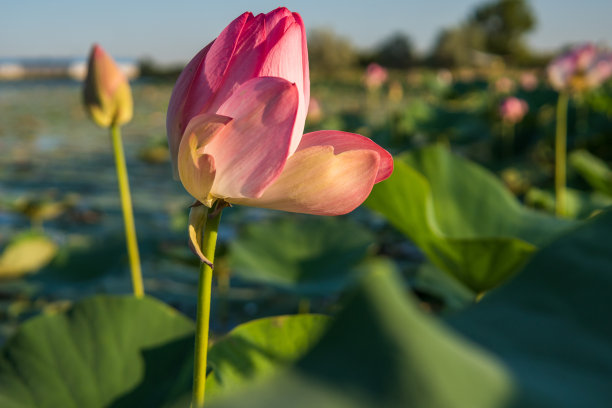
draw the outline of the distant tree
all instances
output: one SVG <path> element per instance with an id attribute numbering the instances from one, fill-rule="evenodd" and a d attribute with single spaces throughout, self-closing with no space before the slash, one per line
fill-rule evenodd
<path id="1" fill-rule="evenodd" d="M 396 33 L 391 36 L 382 42 L 377 48 L 374 55 L 374 59 L 380 64 L 386 67 L 404 69 L 410 67 L 414 61 L 414 48 L 411 41 L 408 36 L 402 33 Z"/>
<path id="2" fill-rule="evenodd" d="M 460 27 L 445 30 L 440 33 L 435 44 L 429 59 L 432 64 L 438 66 L 456 67 L 459 66 L 470 66 L 474 65 L 474 55 L 476 51 L 481 51 L 484 49 L 486 40 L 484 32 L 477 27 L 470 25 L 465 25 Z"/>
<path id="3" fill-rule="evenodd" d="M 536 20 L 529 5 L 526 0 L 497 0 L 483 5 L 477 8 L 469 19 L 468 24 L 478 28 L 484 33 L 486 41 L 484 51 L 494 54 L 514 58 L 520 57 L 528 51 L 524 42 L 524 35 L 535 28 L 536 24 Z"/>
<path id="4" fill-rule="evenodd" d="M 310 66 L 314 70 L 320 71 L 327 74 L 333 74 L 337 71 L 355 66 L 357 61 L 357 55 L 350 41 L 336 34 L 330 29 L 322 28 L 324 29 L 313 29 L 308 35 L 308 45 Z"/>
<path id="5" fill-rule="evenodd" d="M 175 81 L 181 73 L 183 66 L 181 65 L 166 67 L 160 67 L 151 57 L 146 57 L 142 59 L 138 62 L 139 67 L 140 77 L 160 80 L 165 81 Z"/>

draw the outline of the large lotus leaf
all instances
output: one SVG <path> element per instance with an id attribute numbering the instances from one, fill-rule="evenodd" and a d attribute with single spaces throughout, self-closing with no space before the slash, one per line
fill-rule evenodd
<path id="1" fill-rule="evenodd" d="M 482 407 L 492 408 L 591 407 L 608 407 L 612 398 L 612 327 L 609 323 L 609 312 L 612 308 L 612 256 L 608 238 L 612 225 L 612 212 L 608 211 L 563 236 L 533 257 L 525 269 L 508 284 L 486 295 L 481 302 L 449 318 L 448 325 L 422 312 L 412 300 L 401 291 L 402 283 L 390 273 L 380 270 L 367 277 L 358 293 L 332 324 L 317 346 L 289 371 L 265 383 L 211 404 L 211 408 L 246 406 L 257 408 L 274 406 L 354 408 L 378 406 L 392 407 L 449 408 Z"/>
<path id="2" fill-rule="evenodd" d="M 206 388 L 207 397 L 221 394 L 234 392 L 250 382 L 266 378 L 281 367 L 286 366 L 305 354 L 322 335 L 330 320 L 328 316 L 304 314 L 300 315 L 272 317 L 255 320 L 238 326 L 211 347 L 208 360 L 212 371 L 208 376 Z"/>
<path id="3" fill-rule="evenodd" d="M 233 272 L 244 279 L 255 281 L 305 295 L 325 295 L 339 291 L 346 285 L 353 281 L 357 273 L 353 267 L 366 256 L 368 248 L 375 239 L 368 230 L 345 218 L 317 217 L 292 217 L 273 220 L 248 225 L 229 246 L 229 262 Z"/>
<path id="4" fill-rule="evenodd" d="M 151 298 L 137 299 L 130 296 L 97 296 L 79 302 L 66 313 L 39 316 L 26 321 L 4 347 L 0 356 L 0 407 L 7 408 L 106 407 L 159 406 L 185 391 L 176 385 L 185 383 L 181 370 L 182 365 L 176 363 L 192 355 L 192 350 L 177 346 L 185 336 L 193 337 L 193 322 L 161 302 Z"/>
<path id="5" fill-rule="evenodd" d="M 516 406 L 553 407 L 606 407 L 612 400 L 612 389 L 609 382 L 612 377 L 612 326 L 609 321 L 612 308 L 612 255 L 609 236 L 612 229 L 612 211 L 605 212 L 586 221 L 582 226 L 563 236 L 534 256 L 527 267 L 514 279 L 504 286 L 484 297 L 480 303 L 449 320 L 452 326 L 469 338 L 502 359 L 514 378 L 522 403 Z"/>
<path id="6" fill-rule="evenodd" d="M 193 322 L 159 301 L 149 298 L 139 300 L 129 296 L 97 296 L 77 303 L 66 313 L 36 317 L 22 325 L 15 336 L 8 341 L 0 356 L 0 406 L 4 408 L 51 407 L 175 407 L 189 405 L 193 364 Z M 241 388 L 244 384 L 265 378 L 299 358 L 319 339 L 331 319 L 321 315 L 298 315 L 264 318 L 238 326 L 211 346 L 208 359 L 210 371 L 206 394 L 215 396 Z"/>
<path id="7" fill-rule="evenodd" d="M 604 161 L 585 150 L 578 150 L 571 153 L 569 157 L 569 164 L 581 174 L 591 187 L 609 196 L 612 196 L 612 171 Z"/>
<path id="8" fill-rule="evenodd" d="M 44 235 L 36 233 L 28 233 L 18 236 L 8 244 L 0 256 L 0 278 L 14 278 L 35 272 L 49 263 L 57 253 L 58 247 L 50 238 Z"/>
<path id="9" fill-rule="evenodd" d="M 319 343 L 290 370 L 257 387 L 252 387 L 230 398 L 215 401 L 210 407 L 320 407 L 324 408 L 407 407 L 492 407 L 511 393 L 512 384 L 502 365 L 486 352 L 480 350 L 433 319 L 423 314 L 412 300 L 407 301 L 402 282 L 391 274 L 387 265 L 376 265 L 377 270 L 365 279 L 360 289 L 345 309 L 334 321 Z"/>
<path id="10" fill-rule="evenodd" d="M 209 349 L 208 358 L 208 373 L 206 387 L 206 399 L 211 400 L 239 391 L 246 386 L 263 381 L 303 356 L 318 341 L 332 319 L 324 315 L 302 314 L 262 318 L 238 326 L 215 342 Z M 175 360 L 176 372 L 182 373 L 178 380 L 166 379 L 174 384 L 173 391 L 183 391 L 180 395 L 171 399 L 170 403 L 147 405 L 150 407 L 163 406 L 164 408 L 189 406 L 191 398 L 191 386 L 193 367 L 193 335 L 176 342 L 171 346 L 188 352 Z M 129 401 L 138 407 L 138 395 L 129 395 L 129 399 L 124 397 L 121 401 Z"/>
<path id="11" fill-rule="evenodd" d="M 394 172 L 389 179 L 376 185 L 366 203 L 368 207 L 382 214 L 393 225 L 413 240 L 426 254 L 433 263 L 452 275 L 476 292 L 482 292 L 497 286 L 522 267 L 535 249 L 571 225 L 570 221 L 562 220 L 524 208 L 491 173 L 473 163 L 453 155 L 446 149 L 440 146 L 433 146 L 396 157 Z"/>

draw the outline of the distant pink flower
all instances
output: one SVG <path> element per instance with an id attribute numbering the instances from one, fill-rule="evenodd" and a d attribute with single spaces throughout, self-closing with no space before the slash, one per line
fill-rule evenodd
<path id="1" fill-rule="evenodd" d="M 309 121 L 316 122 L 320 121 L 323 115 L 323 112 L 320 104 L 318 100 L 319 99 L 311 98 L 310 101 L 308 108 L 307 117 Z"/>
<path id="2" fill-rule="evenodd" d="M 495 90 L 499 93 L 505 94 L 510 93 L 514 90 L 515 86 L 515 84 L 513 80 L 507 77 L 502 77 L 498 79 L 497 79 L 495 83 Z"/>
<path id="3" fill-rule="evenodd" d="M 536 89 L 539 81 L 537 76 L 534 72 L 530 71 L 527 71 L 522 73 L 519 79 L 520 84 L 522 89 L 526 90 L 527 91 L 532 91 Z"/>
<path id="4" fill-rule="evenodd" d="M 113 58 L 106 53 L 100 45 L 94 43 L 88 61 L 88 70 L 84 85 L 83 99 L 86 110 L 94 122 L 101 127 L 109 127 L 113 125 L 120 125 L 130 121 L 133 114 L 133 101 L 130 86 L 126 76 L 117 65 Z"/>
<path id="5" fill-rule="evenodd" d="M 185 189 L 200 202 L 210 207 L 217 198 L 232 203 L 295 212 L 322 215 L 336 215 L 349 212 L 361 204 L 369 194 L 374 184 L 387 178 L 392 173 L 393 163 L 389 153 L 364 136 L 338 131 L 320 131 L 302 135 L 310 98 L 308 62 L 305 31 L 301 16 L 284 8 L 279 8 L 269 13 L 256 15 L 245 13 L 232 22 L 217 38 L 196 55 L 179 76 L 170 100 L 167 119 L 168 140 L 175 169 Z"/>
<path id="6" fill-rule="evenodd" d="M 528 104 L 524 100 L 514 97 L 509 97 L 504 99 L 501 103 L 499 107 L 499 112 L 502 119 L 508 123 L 514 124 L 520 122 L 524 117 L 528 111 Z"/>
<path id="7" fill-rule="evenodd" d="M 547 69 L 549 81 L 553 88 L 559 91 L 567 91 L 580 92 L 598 87 L 607 79 L 612 75 L 612 53 L 599 50 L 594 44 L 585 44 L 574 48 L 558 57 L 550 63 Z"/>
<path id="8" fill-rule="evenodd" d="M 378 64 L 376 63 L 370 63 L 366 69 L 364 76 L 364 82 L 367 88 L 374 90 L 379 88 L 387 81 L 388 75 L 387 70 Z"/>

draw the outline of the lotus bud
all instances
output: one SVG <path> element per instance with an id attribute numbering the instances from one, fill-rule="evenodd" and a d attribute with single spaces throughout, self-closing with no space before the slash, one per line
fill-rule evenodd
<path id="1" fill-rule="evenodd" d="M 133 113 L 133 104 L 131 90 L 127 78 L 114 61 L 97 43 L 92 48 L 88 63 L 88 71 L 84 86 L 84 105 L 92 120 L 101 127 L 107 127 L 124 124 L 131 120 Z"/>

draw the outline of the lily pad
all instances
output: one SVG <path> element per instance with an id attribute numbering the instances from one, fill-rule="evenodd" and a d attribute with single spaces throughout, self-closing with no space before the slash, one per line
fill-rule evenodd
<path id="1" fill-rule="evenodd" d="M 191 397 L 194 326 L 192 321 L 164 304 L 152 298 L 137 299 L 130 296 L 97 296 L 82 301 L 66 312 L 32 318 L 21 326 L 16 335 L 7 342 L 0 355 L 0 406 L 8 408 L 47 407 L 176 407 L 189 403 Z M 216 396 L 239 389 L 246 384 L 266 378 L 302 356 L 321 336 L 331 318 L 321 315 L 297 315 L 266 318 L 240 325 L 214 344 L 209 351 L 209 366 L 211 370 L 207 384 L 207 394 Z"/>
<path id="2" fill-rule="evenodd" d="M 254 386 L 211 404 L 211 408 L 244 406 L 255 407 L 280 407 L 289 406 L 298 408 L 315 407 L 361 408 L 372 407 L 491 407 L 511 391 L 510 377 L 495 359 L 421 312 L 415 302 L 406 298 L 402 283 L 391 271 L 391 267 L 384 263 L 376 266 L 373 272 L 364 279 L 360 288 L 345 309 L 335 320 L 318 345 L 291 369 L 259 386 Z"/>
<path id="3" fill-rule="evenodd" d="M 14 238 L 6 247 L 0 256 L 0 278 L 16 278 L 28 274 L 35 273 L 50 262 L 57 253 L 58 247 L 55 242 L 45 235 L 37 233 L 25 233 Z"/>
<path id="4" fill-rule="evenodd" d="M 232 272 L 244 279 L 274 286 L 281 289 L 303 295 L 325 295 L 337 292 L 352 282 L 359 273 L 354 266 L 367 255 L 368 248 L 374 241 L 374 237 L 367 229 L 345 218 L 301 217 L 289 217 L 248 225 L 229 246 L 229 260 Z"/>
<path id="5" fill-rule="evenodd" d="M 170 307 L 152 298 L 138 299 L 126 296 L 97 296 L 79 302 L 66 313 L 39 316 L 26 321 L 4 347 L 0 356 L 0 406 L 7 408 L 103 407 L 160 406 L 185 389 L 175 389 L 177 381 L 181 385 L 180 365 L 175 364 L 193 354 L 192 350 L 176 347 L 176 342 L 186 336 L 192 337 L 194 323 Z"/>
<path id="6" fill-rule="evenodd" d="M 589 220 L 535 255 L 525 269 L 506 285 L 484 296 L 481 302 L 449 318 L 447 324 L 422 312 L 413 300 L 402 291 L 402 282 L 386 268 L 380 267 L 367 277 L 352 300 L 316 346 L 288 372 L 211 404 L 211 408 L 242 406 L 254 407 L 289 406 L 298 408 L 318 406 L 363 408 L 372 406 L 438 408 L 485 407 L 489 408 L 530 407 L 606 407 L 612 398 L 609 381 L 612 370 L 612 327 L 609 323 L 609 312 L 612 308 L 612 256 L 607 238 L 612 227 L 612 211 Z"/>
<path id="7" fill-rule="evenodd" d="M 268 377 L 273 373 L 301 357 L 319 340 L 331 319 L 323 315 L 304 314 L 300 315 L 272 317 L 255 320 L 238 326 L 212 346 L 209 352 L 209 366 L 213 369 L 207 379 L 206 397 L 235 392 L 250 382 L 259 381 Z"/>
<path id="8" fill-rule="evenodd" d="M 607 211 L 590 219 L 570 233 L 564 235 L 534 256 L 527 267 L 512 281 L 483 298 L 479 304 L 448 320 L 454 328 L 502 360 L 514 379 L 516 406 L 553 407 L 605 407 L 612 399 L 612 389 L 608 386 L 612 371 L 612 327 L 609 323 L 609 312 L 612 308 L 612 254 L 610 250 L 609 234 L 612 229 L 612 211 Z"/>
<path id="9" fill-rule="evenodd" d="M 296 360 L 302 357 L 320 338 L 332 319 L 323 315 L 304 314 L 302 315 L 280 316 L 258 319 L 238 326 L 215 342 L 209 349 L 208 358 L 208 371 L 206 389 L 206 400 L 211 401 L 234 393 L 252 384 L 257 384 L 269 378 L 274 374 L 288 367 Z M 174 390 L 182 390 L 181 395 L 174 397 L 169 403 L 146 405 L 150 407 L 181 407 L 188 406 L 191 400 L 191 392 L 193 365 L 193 335 L 173 343 L 171 348 L 189 351 L 175 360 L 175 371 L 181 373 L 180 378 L 175 381 Z M 133 396 L 128 400 L 135 406 L 140 406 L 141 402 Z M 169 380 L 169 375 L 165 380 Z"/>
<path id="10" fill-rule="evenodd" d="M 571 221 L 558 219 L 522 206 L 494 175 L 477 165 L 450 153 L 447 149 L 440 146 L 433 146 L 402 155 L 395 159 L 394 172 L 390 178 L 376 185 L 366 203 L 368 207 L 380 213 L 394 226 L 415 242 L 434 264 L 445 271 L 476 292 L 486 291 L 499 285 L 522 267 L 536 249 L 572 225 Z"/>

